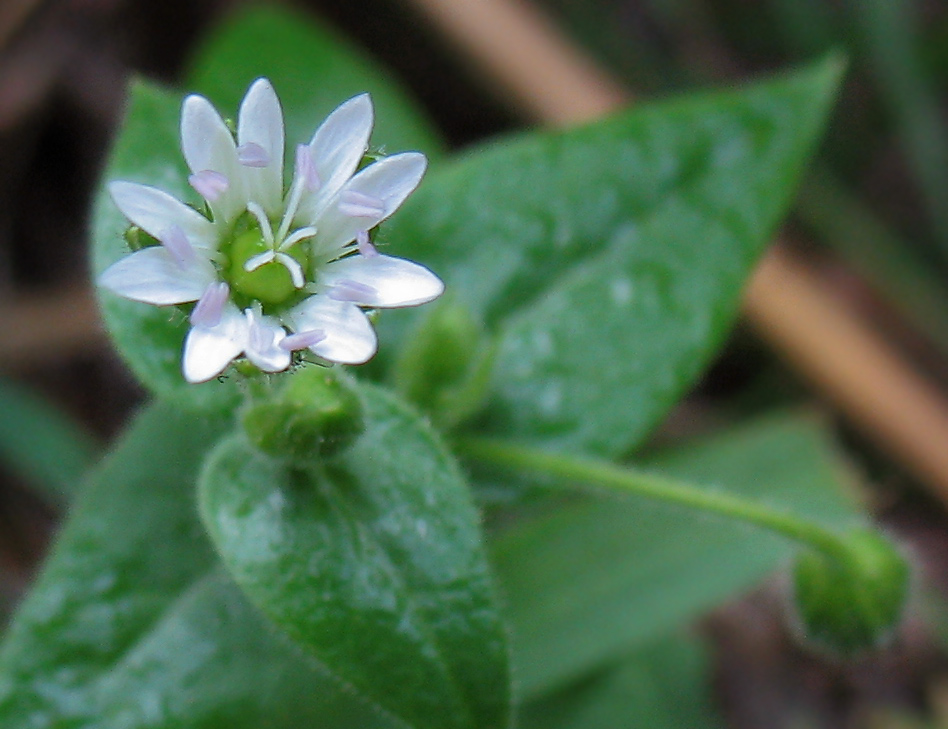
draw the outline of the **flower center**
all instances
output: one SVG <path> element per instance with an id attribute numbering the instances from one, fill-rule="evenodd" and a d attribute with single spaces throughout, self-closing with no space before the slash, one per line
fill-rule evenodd
<path id="1" fill-rule="evenodd" d="M 253 263 L 254 259 L 259 262 L 261 256 L 273 251 L 271 245 L 266 241 L 258 228 L 253 228 L 234 237 L 230 247 L 226 275 L 233 289 L 243 295 L 266 304 L 275 305 L 281 304 L 298 294 L 300 287 L 290 271 L 296 266 L 288 265 L 286 258 L 292 259 L 303 273 L 308 270 L 310 262 L 306 246 L 293 246 L 268 262 L 259 265 Z M 247 263 L 252 262 L 249 270 Z"/>

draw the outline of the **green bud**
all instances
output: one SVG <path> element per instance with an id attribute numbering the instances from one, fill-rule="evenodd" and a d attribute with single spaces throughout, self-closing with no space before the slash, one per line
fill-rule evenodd
<path id="1" fill-rule="evenodd" d="M 267 454 L 300 462 L 312 461 L 334 455 L 351 445 L 364 429 L 361 401 L 350 385 L 337 375 L 335 370 L 314 366 L 298 370 L 292 376 L 281 378 L 285 383 L 283 389 L 268 398 L 252 402 L 242 413 L 243 426 L 252 443 Z"/>
<path id="2" fill-rule="evenodd" d="M 394 385 L 400 394 L 416 405 L 442 427 L 450 429 L 477 412 L 485 401 L 488 393 L 495 351 L 484 329 L 467 308 L 453 301 L 443 300 L 432 309 L 407 341 L 394 368 Z"/>
<path id="3" fill-rule="evenodd" d="M 829 653 L 847 657 L 879 647 L 894 635 L 903 615 L 909 592 L 910 574 L 909 564 L 890 541 L 878 533 L 868 529 L 852 530 L 842 541 L 843 551 L 837 559 L 812 551 L 799 555 L 793 570 L 793 600 L 797 618 L 806 640 Z"/>
<path id="4" fill-rule="evenodd" d="M 250 272 L 246 271 L 244 265 L 255 256 L 267 252 L 270 248 L 261 236 L 259 229 L 253 228 L 237 235 L 231 243 L 228 252 L 230 261 L 227 273 L 227 277 L 232 287 L 238 292 L 252 299 L 258 300 L 265 304 L 280 304 L 288 300 L 297 293 L 289 271 L 284 265 L 276 261 L 271 261 Z M 296 245 L 286 252 L 300 264 L 305 272 L 309 264 L 306 246 Z"/>
<path id="5" fill-rule="evenodd" d="M 138 226 L 132 225 L 125 232 L 124 236 L 129 249 L 134 252 L 149 246 L 159 245 L 159 241 L 151 236 Z"/>

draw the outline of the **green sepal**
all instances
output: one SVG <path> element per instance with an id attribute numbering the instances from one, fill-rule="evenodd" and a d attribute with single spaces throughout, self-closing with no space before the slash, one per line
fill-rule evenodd
<path id="1" fill-rule="evenodd" d="M 364 429 L 363 410 L 359 398 L 349 383 L 339 376 L 337 370 L 309 365 L 281 378 L 283 386 L 276 392 L 267 392 L 267 396 L 251 403 L 243 410 L 241 421 L 251 443 L 268 455 L 304 463 L 333 455 L 351 445 Z"/>

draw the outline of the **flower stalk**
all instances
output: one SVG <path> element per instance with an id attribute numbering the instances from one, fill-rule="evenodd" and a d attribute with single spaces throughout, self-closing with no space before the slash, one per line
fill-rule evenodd
<path id="1" fill-rule="evenodd" d="M 462 455 L 485 465 L 550 477 L 556 480 L 621 495 L 634 494 L 747 523 L 775 533 L 810 548 L 835 561 L 849 561 L 848 552 L 840 536 L 828 529 L 756 502 L 718 491 L 696 487 L 655 473 L 649 473 L 577 456 L 552 453 L 496 439 L 477 437 L 463 437 L 455 442 L 457 451 Z"/>
<path id="2" fill-rule="evenodd" d="M 581 457 L 552 453 L 489 438 L 465 437 L 455 442 L 458 453 L 482 464 L 527 473 L 618 494 L 634 494 L 747 523 L 779 535 L 804 546 L 792 565 L 790 610 L 806 644 L 840 657 L 852 657 L 885 644 L 896 634 L 909 602 L 911 569 L 907 560 L 890 540 L 872 528 L 860 527 L 838 533 L 787 513 L 733 495 L 692 486 L 658 474 L 647 473 Z"/>

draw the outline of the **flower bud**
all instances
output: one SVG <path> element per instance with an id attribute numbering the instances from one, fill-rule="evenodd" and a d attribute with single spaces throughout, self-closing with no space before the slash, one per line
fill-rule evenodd
<path id="1" fill-rule="evenodd" d="M 794 565 L 792 579 L 794 609 L 805 639 L 821 649 L 840 656 L 847 657 L 879 647 L 892 637 L 903 615 L 909 592 L 910 570 L 906 560 L 888 539 L 870 529 L 857 529 L 843 536 L 841 554 L 835 559 L 814 551 L 802 552 Z"/>
<path id="2" fill-rule="evenodd" d="M 394 370 L 395 387 L 402 396 L 416 405 L 442 427 L 451 428 L 477 412 L 482 406 L 487 395 L 494 356 L 494 348 L 483 328 L 467 308 L 454 301 L 442 301 L 422 322 L 402 351 Z"/>
<path id="3" fill-rule="evenodd" d="M 351 445 L 364 429 L 362 407 L 358 396 L 351 386 L 333 370 L 317 367 L 306 367 L 284 379 L 284 387 L 272 397 L 252 403 L 242 413 L 243 426 L 252 443 L 267 454 L 300 462 L 312 461 L 334 455 Z"/>

